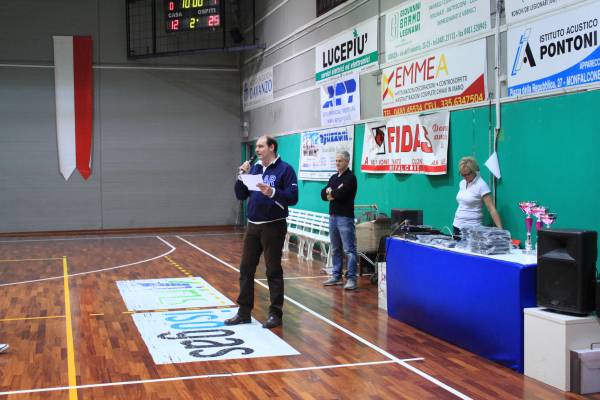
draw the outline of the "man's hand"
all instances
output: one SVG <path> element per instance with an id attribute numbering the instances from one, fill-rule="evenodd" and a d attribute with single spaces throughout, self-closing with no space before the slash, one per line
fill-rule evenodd
<path id="1" fill-rule="evenodd" d="M 327 200 L 330 201 L 334 200 L 334 198 L 331 193 L 332 193 L 332 189 L 331 187 L 327 187 L 325 191 L 327 196 Z"/>
<path id="2" fill-rule="evenodd" d="M 260 183 L 256 185 L 259 189 L 265 196 L 270 197 L 273 195 L 273 188 L 268 185 L 264 183 Z"/>
<path id="3" fill-rule="evenodd" d="M 250 163 L 247 161 L 245 161 L 239 168 L 240 173 L 247 174 L 249 171 L 251 167 Z"/>

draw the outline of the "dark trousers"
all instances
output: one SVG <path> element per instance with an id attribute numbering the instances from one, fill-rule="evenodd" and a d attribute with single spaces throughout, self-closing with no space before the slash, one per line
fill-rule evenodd
<path id="1" fill-rule="evenodd" d="M 270 296 L 270 302 L 269 313 L 281 317 L 284 299 L 284 288 L 283 271 L 281 263 L 282 251 L 287 229 L 287 224 L 285 219 L 262 224 L 255 224 L 249 223 L 244 237 L 243 252 L 240 268 L 240 293 L 237 301 L 240 307 L 239 314 L 243 316 L 250 316 L 254 303 L 254 279 L 256 270 L 261 254 L 264 253 L 265 264 Z"/>

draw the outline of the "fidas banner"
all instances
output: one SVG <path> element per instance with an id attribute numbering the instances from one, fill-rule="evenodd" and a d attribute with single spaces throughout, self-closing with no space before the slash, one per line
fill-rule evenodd
<path id="1" fill-rule="evenodd" d="M 578 8 L 510 29 L 507 33 L 507 48 L 508 96 L 517 96 L 562 89 L 574 86 L 600 82 L 600 22 L 600 2 L 593 2 Z"/>
<path id="2" fill-rule="evenodd" d="M 416 59 L 389 67 L 384 69 L 382 74 L 381 93 L 383 116 L 389 116 L 421 112 L 441 108 L 483 101 L 486 96 L 486 83 L 485 79 L 486 65 L 486 47 L 485 38 L 477 41 L 427 54 Z"/>
<path id="3" fill-rule="evenodd" d="M 440 175 L 447 174 L 447 158 L 449 127 L 449 111 L 444 111 L 426 115 L 415 115 L 399 117 L 388 120 L 387 123 L 378 123 L 368 124 L 365 129 L 361 165 L 361 171 L 369 173 L 390 173 Z"/>

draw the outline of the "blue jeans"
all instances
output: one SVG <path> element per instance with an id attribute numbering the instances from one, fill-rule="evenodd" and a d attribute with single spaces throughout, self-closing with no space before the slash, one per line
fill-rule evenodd
<path id="1" fill-rule="evenodd" d="M 348 279 L 356 279 L 357 265 L 356 238 L 354 219 L 349 217 L 330 215 L 329 226 L 329 233 L 331 244 L 333 271 L 332 276 L 336 278 L 341 278 L 342 274 L 343 257 L 344 253 L 348 258 Z"/>

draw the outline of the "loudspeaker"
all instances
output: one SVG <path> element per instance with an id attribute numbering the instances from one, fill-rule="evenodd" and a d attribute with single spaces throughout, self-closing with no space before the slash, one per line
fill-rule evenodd
<path id="1" fill-rule="evenodd" d="M 597 232 L 593 231 L 558 229 L 541 229 L 538 233 L 537 295 L 537 305 L 561 312 L 586 315 L 594 310 L 594 292 L 597 251 Z"/>
<path id="2" fill-rule="evenodd" d="M 401 209 L 391 209 L 392 223 L 392 227 L 397 226 L 405 221 L 409 221 L 405 225 L 423 225 L 423 210 Z"/>
<path id="3" fill-rule="evenodd" d="M 600 281 L 599 279 L 596 283 L 595 288 L 596 293 L 595 298 L 596 310 L 596 314 L 597 318 L 600 318 Z"/>

